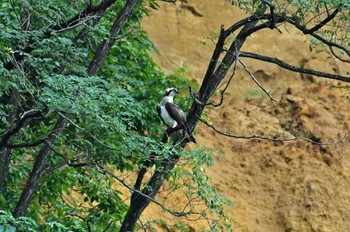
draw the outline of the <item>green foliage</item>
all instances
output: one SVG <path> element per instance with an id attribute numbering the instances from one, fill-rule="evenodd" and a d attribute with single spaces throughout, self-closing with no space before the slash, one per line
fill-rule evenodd
<path id="1" fill-rule="evenodd" d="M 167 77 L 152 60 L 149 53 L 158 52 L 139 25 L 143 17 L 149 14 L 149 9 L 158 9 L 157 0 L 145 0 L 134 10 L 117 38 L 102 66 L 96 74 L 89 76 L 89 66 L 100 44 L 106 40 L 114 21 L 126 1 L 118 0 L 100 17 L 89 17 L 80 23 L 68 25 L 64 23 L 78 15 L 91 4 L 96 7 L 102 0 L 64 1 L 59 0 L 35 1 L 6 0 L 0 3 L 0 120 L 0 137 L 12 129 L 26 112 L 41 111 L 42 115 L 29 119 L 11 138 L 10 143 L 19 145 L 46 139 L 53 134 L 58 135 L 53 143 L 22 146 L 13 149 L 5 185 L 0 194 L 0 230 L 15 231 L 89 231 L 103 231 L 107 228 L 117 232 L 129 206 L 125 203 L 125 192 L 120 192 L 121 182 L 99 167 L 107 167 L 114 175 L 122 175 L 131 173 L 154 153 L 160 159 L 169 158 L 170 144 L 159 144 L 165 128 L 158 117 L 155 107 L 167 87 L 175 86 L 186 94 L 185 77 L 186 67 L 182 67 Z M 210 222 L 210 231 L 229 231 L 232 223 L 224 214 L 224 207 L 232 204 L 213 187 L 212 181 L 205 173 L 205 167 L 213 166 L 212 150 L 197 148 L 188 152 L 175 150 L 184 158 L 169 174 L 168 180 L 173 191 L 181 188 L 189 199 L 204 202 L 205 208 L 199 212 L 200 218 L 205 219 L 212 215 L 216 215 Z M 303 26 L 310 28 L 320 22 L 326 14 L 340 8 L 341 12 L 336 23 L 323 28 L 319 33 L 330 39 L 341 41 L 341 46 L 349 48 L 349 33 L 348 26 L 350 1 L 271 0 L 270 3 L 276 6 L 275 13 L 281 16 L 288 16 Z M 50 147 L 51 153 L 44 169 L 45 174 L 40 181 L 25 217 L 14 218 L 11 214 L 14 210 L 40 151 L 46 145 Z M 262 1 L 241 0 L 229 2 L 248 12 L 254 12 Z M 191 97 L 182 95 L 177 101 L 187 112 L 192 101 Z M 64 118 L 66 124 L 62 130 L 54 130 L 58 118 Z M 178 224 L 176 229 L 187 230 Z M 318 41 L 313 39 L 312 44 L 318 45 Z M 182 185 L 179 178 L 186 180 Z M 1 156 L 5 150 L 0 150 Z"/>
<path id="2" fill-rule="evenodd" d="M 90 19 L 83 23 L 64 29 L 52 29 L 76 15 L 90 3 L 97 5 L 102 1 L 81 1 L 73 3 L 69 1 L 14 1 L 0 2 L 0 28 L 2 32 L 0 36 L 0 133 L 1 137 L 12 123 L 10 115 L 14 114 L 19 119 L 25 112 L 40 110 L 43 115 L 30 119 L 11 139 L 11 144 L 23 144 L 44 139 L 57 132 L 57 138 L 54 143 L 50 144 L 51 154 L 45 168 L 46 172 L 39 185 L 27 211 L 26 216 L 15 220 L 11 214 L 14 210 L 43 144 L 13 149 L 5 187 L 0 196 L 0 219 L 1 229 L 11 230 L 13 224 L 20 231 L 87 231 L 87 225 L 93 231 L 104 231 L 108 226 L 110 231 L 117 231 L 128 207 L 119 189 L 120 183 L 99 169 L 97 165 L 103 165 L 113 172 L 133 172 L 139 163 L 147 158 L 153 152 L 166 157 L 169 145 L 161 146 L 159 142 L 164 130 L 155 108 L 165 89 L 170 86 L 174 86 L 187 93 L 183 74 L 187 71 L 184 67 L 166 77 L 149 56 L 150 51 L 157 51 L 140 26 L 141 18 L 152 8 L 159 8 L 155 0 L 145 1 L 134 10 L 98 73 L 92 77 L 88 75 L 89 64 L 98 46 L 109 34 L 109 30 L 125 1 L 117 1 L 97 23 Z M 210 186 L 210 181 L 204 177 L 198 166 L 193 169 L 194 177 L 193 181 L 198 181 L 197 187 L 207 189 L 197 190 L 191 187 L 190 191 L 207 201 L 218 195 Z M 192 98 L 183 96 L 177 99 L 182 107 L 188 111 Z M 204 156 L 189 166 L 208 164 L 212 162 L 203 152 L 196 152 Z M 53 131 L 59 117 L 64 117 L 66 123 L 63 131 Z M 19 95 L 15 105 L 10 101 L 14 91 Z M 227 203 L 219 198 L 219 205 Z"/>
<path id="3" fill-rule="evenodd" d="M 204 202 L 205 204 L 205 209 L 200 211 L 200 218 L 205 219 L 210 217 L 210 215 L 215 215 L 219 218 L 209 223 L 211 231 L 220 231 L 225 227 L 224 231 L 228 231 L 232 230 L 233 221 L 224 215 L 224 206 L 233 207 L 232 203 L 218 192 L 213 185 L 211 178 L 205 173 L 205 168 L 214 165 L 215 161 L 213 158 L 213 153 L 218 153 L 218 151 L 207 148 L 198 147 L 188 152 L 182 152 L 183 162 L 172 170 L 169 178 L 172 188 L 172 192 L 180 188 L 191 201 L 197 199 L 190 205 L 196 205 L 195 201 Z M 197 210 L 191 207 L 186 210 L 193 213 Z M 180 178 L 184 180 L 184 184 L 179 184 L 178 179 Z M 223 159 L 223 154 L 219 154 Z M 199 203 L 198 208 L 200 208 L 201 203 Z"/>
<path id="4" fill-rule="evenodd" d="M 38 225 L 32 218 L 26 217 L 20 217 L 20 218 L 16 220 L 9 212 L 2 210 L 0 210 L 0 230 L 6 232 L 12 232 L 17 231 L 21 232 L 30 231 L 37 231 Z"/>
<path id="5" fill-rule="evenodd" d="M 301 25 L 310 29 L 311 28 L 319 23 L 336 9 L 340 10 L 335 20 L 327 24 L 327 27 L 324 27 L 316 33 L 325 37 L 325 39 L 336 42 L 345 48 L 350 46 L 350 40 L 348 24 L 350 15 L 350 0 L 321 0 L 317 1 L 309 0 L 260 0 L 256 1 L 246 0 L 226 0 L 229 2 L 250 14 L 258 10 L 259 4 L 265 3 L 269 3 L 275 6 L 274 11 L 275 14 L 283 16 L 287 16 L 297 21 Z M 314 45 L 318 45 L 319 41 L 313 38 L 309 41 Z M 338 51 L 341 53 L 344 51 L 340 50 Z"/>
<path id="6" fill-rule="evenodd" d="M 350 86 L 348 85 L 340 85 L 338 86 L 334 86 L 334 88 L 337 88 L 347 90 L 346 94 L 346 98 L 349 102 L 350 100 Z"/>

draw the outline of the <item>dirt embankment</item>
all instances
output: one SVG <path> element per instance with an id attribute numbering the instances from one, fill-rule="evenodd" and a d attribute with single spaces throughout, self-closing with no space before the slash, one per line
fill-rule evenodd
<path id="1" fill-rule="evenodd" d="M 198 143 L 218 149 L 225 154 L 225 160 L 218 160 L 215 166 L 207 170 L 217 189 L 234 203 L 234 208 L 227 211 L 227 215 L 235 219 L 235 231 L 325 231 L 344 232 L 350 230 L 350 154 L 349 143 L 320 146 L 301 141 L 287 142 L 274 142 L 262 140 L 239 140 L 225 137 L 213 132 L 203 124 L 199 124 L 196 136 Z M 239 68 L 221 107 L 207 112 L 213 122 L 220 130 L 239 135 L 256 135 L 288 137 L 297 136 L 310 138 L 322 142 L 341 140 L 350 128 L 350 104 L 345 97 L 346 91 L 334 87 L 340 83 L 289 72 L 273 65 L 245 59 L 244 61 L 258 79 L 272 94 L 278 102 L 271 102 L 266 96 L 252 81 L 243 68 Z M 178 66 L 186 66 L 192 78 L 200 83 L 203 77 L 214 47 L 215 38 L 222 23 L 227 28 L 245 15 L 224 1 L 192 0 L 182 0 L 175 5 L 168 3 L 160 3 L 162 9 L 152 12 L 151 16 L 144 21 L 143 26 L 160 52 L 160 56 L 155 56 L 157 63 L 166 70 L 170 72 Z M 282 29 L 283 34 L 276 31 L 265 30 L 249 38 L 242 49 L 276 57 L 295 65 L 323 71 L 346 73 L 350 67 L 334 62 L 327 52 L 310 52 L 306 37 L 290 28 Z M 142 220 L 162 219 L 169 224 L 169 228 L 175 224 L 175 219 L 164 213 L 156 206 L 149 206 Z M 194 231 L 201 231 L 204 223 L 180 221 Z M 181 201 L 180 197 L 172 194 L 173 202 Z"/>

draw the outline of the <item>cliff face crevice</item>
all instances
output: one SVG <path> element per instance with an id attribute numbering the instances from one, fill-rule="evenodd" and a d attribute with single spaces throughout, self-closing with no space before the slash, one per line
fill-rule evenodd
<path id="1" fill-rule="evenodd" d="M 188 0 L 180 0 L 181 3 L 180 8 L 184 10 L 187 10 L 195 16 L 198 17 L 203 17 L 203 13 L 202 15 L 196 7 L 195 6 L 191 5 L 190 5 Z"/>
<path id="2" fill-rule="evenodd" d="M 275 231 L 332 231 L 337 232 L 350 231 L 350 147 L 348 142 L 335 145 L 316 145 L 302 141 L 286 142 L 274 142 L 258 140 L 236 140 L 216 134 L 203 124 L 198 124 L 196 137 L 198 144 L 206 145 L 219 150 L 226 155 L 224 160 L 218 160 L 215 166 L 207 170 L 217 189 L 234 203 L 234 208 L 227 210 L 226 214 L 236 220 L 235 231 Z M 247 59 L 243 60 L 266 89 L 270 90 L 277 102 L 273 103 L 252 81 L 249 75 L 240 66 L 227 93 L 222 107 L 206 111 L 214 124 L 220 129 L 238 135 L 256 135 L 288 137 L 296 136 L 305 137 L 322 142 L 341 141 L 350 129 L 350 103 L 346 98 L 347 91 L 334 87 L 343 84 L 325 79 L 290 72 L 274 65 Z M 180 66 L 186 66 L 192 79 L 199 83 L 203 78 L 213 50 L 217 35 L 222 24 L 227 28 L 246 15 L 224 1 L 193 0 L 182 0 L 175 5 L 161 2 L 161 8 L 144 21 L 143 26 L 162 55 L 153 57 L 161 67 L 170 72 Z M 296 66 L 317 70 L 343 73 L 350 70 L 350 66 L 337 63 L 325 52 L 310 51 L 307 37 L 290 29 L 282 30 L 282 34 L 276 31 L 266 30 L 249 37 L 242 50 L 263 54 L 281 59 Z M 190 231 L 201 231 L 205 223 L 181 220 L 165 214 L 155 206 L 150 206 L 141 219 L 161 219 L 171 227 L 178 220 L 191 227 Z M 167 201 L 182 202 L 181 197 L 174 192 Z M 159 198 L 165 199 L 168 195 L 160 193 Z"/>

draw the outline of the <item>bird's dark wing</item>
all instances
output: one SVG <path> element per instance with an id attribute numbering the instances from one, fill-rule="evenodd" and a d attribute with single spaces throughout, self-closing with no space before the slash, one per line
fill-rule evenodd
<path id="1" fill-rule="evenodd" d="M 173 103 L 167 102 L 165 105 L 165 107 L 169 114 L 178 124 L 183 125 L 186 121 L 186 117 L 182 109 L 177 105 Z"/>

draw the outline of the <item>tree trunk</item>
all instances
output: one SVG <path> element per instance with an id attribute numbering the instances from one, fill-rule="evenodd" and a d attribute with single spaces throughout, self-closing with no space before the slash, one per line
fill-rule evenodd
<path id="1" fill-rule="evenodd" d="M 11 158 L 12 151 L 11 148 L 7 148 L 3 146 L 3 147 L 0 148 L 0 194 L 5 186 L 5 182 L 8 171 Z M 16 119 L 19 103 L 20 105 L 20 98 L 18 90 L 14 88 L 12 88 L 10 98 L 10 104 L 11 104 L 13 108 L 12 109 L 9 113 L 10 128 L 14 128 Z M 7 139 L 3 137 L 0 139 L 4 144 L 4 145 L 9 141 L 10 137 L 9 135 Z M 6 134 L 2 136 L 6 136 Z"/>
<path id="2" fill-rule="evenodd" d="M 54 134 L 51 134 L 47 140 L 47 142 L 41 150 L 36 158 L 32 171 L 24 189 L 13 213 L 14 218 L 18 218 L 24 215 L 33 197 L 38 185 L 44 174 L 46 168 L 46 164 L 49 158 L 50 153 L 50 149 L 49 144 L 53 143 L 64 127 L 66 122 L 64 118 L 60 116 L 57 121 L 52 131 L 58 131 Z"/>
<path id="3" fill-rule="evenodd" d="M 1 194 L 2 190 L 5 186 L 5 182 L 8 171 L 9 166 L 11 158 L 11 149 L 9 148 L 4 148 L 0 150 L 0 192 Z"/>
<path id="4" fill-rule="evenodd" d="M 221 64 L 217 67 L 216 67 L 220 55 L 223 50 L 224 43 L 227 36 L 223 28 L 221 30 L 220 36 L 217 45 L 215 49 L 206 74 L 201 86 L 199 93 L 199 99 L 202 103 L 206 104 L 221 82 L 227 73 L 229 68 L 234 62 L 236 58 L 236 53 L 242 46 L 248 35 L 247 31 L 256 25 L 257 21 L 251 23 L 247 23 L 242 29 L 226 54 Z M 148 205 L 150 201 L 147 197 L 143 196 L 136 192 L 133 192 L 130 203 L 130 207 L 126 215 L 121 228 L 120 232 L 129 232 L 134 230 L 137 221 L 144 210 Z M 168 174 L 168 171 L 172 169 L 180 158 L 175 156 L 173 162 L 164 162 L 162 171 L 160 172 L 156 171 L 153 175 L 151 179 L 143 189 L 142 193 L 152 198 L 157 194 Z M 190 132 L 194 130 L 198 121 L 198 117 L 203 113 L 205 106 L 194 102 L 187 117 L 187 125 Z M 259 9 L 256 13 L 267 10 L 265 4 L 260 4 Z M 181 138 L 178 137 L 174 143 L 175 145 Z M 185 143 L 181 143 L 180 146 L 185 146 Z M 136 183 L 140 186 L 141 186 L 141 183 Z"/>
<path id="5" fill-rule="evenodd" d="M 177 157 L 172 160 L 162 163 L 162 168 L 155 170 L 163 170 L 161 171 L 156 171 L 151 178 L 147 185 L 143 188 L 142 193 L 143 195 L 137 192 L 133 192 L 131 197 L 131 201 L 129 209 L 125 217 L 121 227 L 120 232 L 129 232 L 134 231 L 136 223 L 139 219 L 144 209 L 148 206 L 150 202 L 149 197 L 153 199 L 158 192 L 160 188 L 163 184 L 168 175 L 168 171 L 172 169 L 175 166 L 179 159 L 179 157 Z"/>
<path id="6" fill-rule="evenodd" d="M 53 130 L 58 132 L 55 134 L 51 134 L 47 140 L 47 144 L 40 150 L 38 155 L 35 161 L 32 171 L 28 180 L 15 209 L 13 213 L 13 217 L 17 218 L 24 215 L 34 195 L 38 185 L 40 181 L 45 173 L 46 168 L 46 164 L 49 158 L 50 150 L 49 144 L 53 144 L 59 134 L 65 126 L 66 122 L 64 118 L 60 116 Z M 106 57 L 123 25 L 124 25 L 132 10 L 140 0 L 128 0 L 121 11 L 118 15 L 111 29 L 109 37 L 105 42 L 101 44 L 100 49 L 97 50 L 93 59 L 90 64 L 89 68 L 88 73 L 91 76 L 95 75 Z M 112 1 L 105 1 L 108 2 L 114 2 Z"/>
<path id="7" fill-rule="evenodd" d="M 103 62 L 112 46 L 116 40 L 116 38 L 120 31 L 123 26 L 130 15 L 132 11 L 135 7 L 141 0 L 127 0 L 123 8 L 116 19 L 110 31 L 109 37 L 107 38 L 105 42 L 102 43 L 96 51 L 93 59 L 91 63 L 90 62 L 89 72 L 88 70 L 89 75 L 94 75 Z"/>

